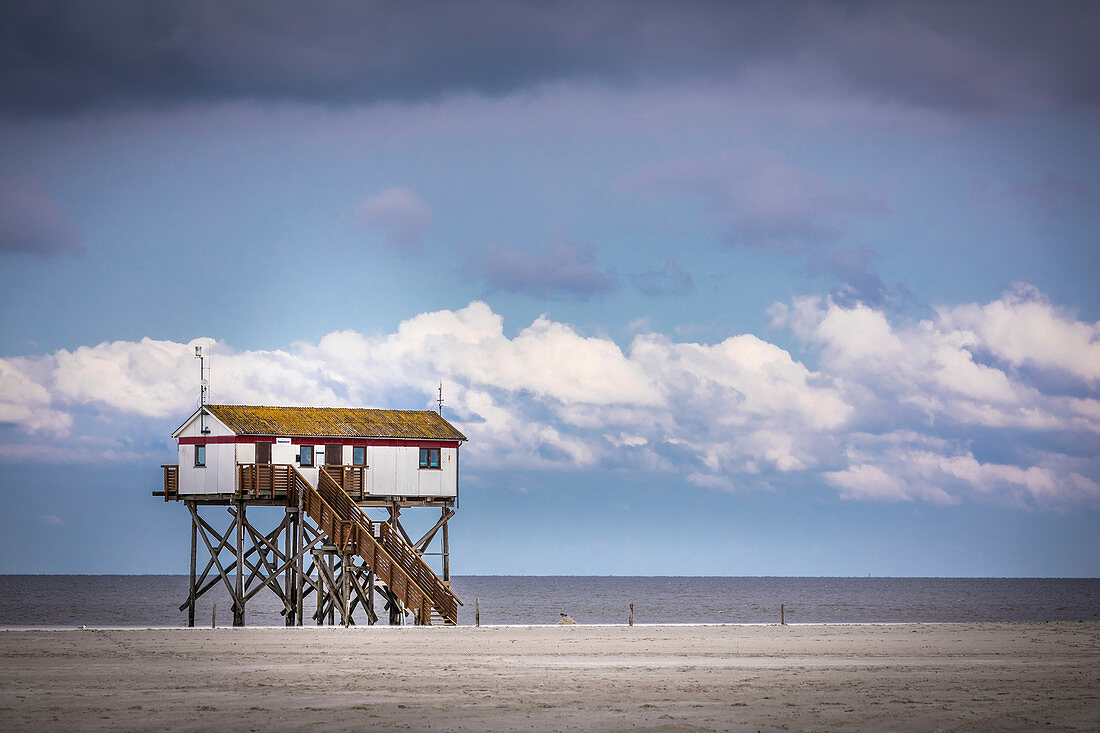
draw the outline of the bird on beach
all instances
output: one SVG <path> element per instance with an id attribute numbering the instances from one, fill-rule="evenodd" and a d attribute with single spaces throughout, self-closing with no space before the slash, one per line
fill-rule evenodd
<path id="1" fill-rule="evenodd" d="M 576 624 L 575 620 L 564 612 L 560 613 L 561 618 L 558 623 L 560 625 L 569 625 Z"/>

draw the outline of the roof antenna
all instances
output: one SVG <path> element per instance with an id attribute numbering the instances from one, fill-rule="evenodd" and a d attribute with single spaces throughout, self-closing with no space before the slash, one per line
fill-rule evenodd
<path id="1" fill-rule="evenodd" d="M 195 351 L 194 355 L 200 362 L 200 434 L 205 435 L 211 431 L 205 425 L 205 399 L 209 386 L 209 382 L 205 377 L 204 359 L 201 346 L 195 346 Z"/>
<path id="2" fill-rule="evenodd" d="M 444 401 L 443 395 L 442 382 L 440 382 L 438 394 L 438 412 L 441 417 L 442 415 L 442 408 Z"/>

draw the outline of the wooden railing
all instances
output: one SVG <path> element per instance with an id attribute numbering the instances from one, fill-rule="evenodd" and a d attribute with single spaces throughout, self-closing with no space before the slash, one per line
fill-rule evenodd
<path id="1" fill-rule="evenodd" d="M 166 502 L 178 496 L 179 478 L 178 465 L 162 465 L 163 474 L 164 496 Z"/>
<path id="2" fill-rule="evenodd" d="M 294 466 L 285 464 L 238 464 L 238 495 L 248 499 L 286 499 L 289 505 L 296 505 L 300 494 L 304 511 L 341 552 L 357 554 L 370 565 L 378 581 L 385 584 L 407 608 L 414 612 L 421 623 L 430 623 L 431 607 L 435 607 L 441 615 L 453 623 L 457 623 L 457 606 L 460 602 L 423 560 L 387 523 L 372 521 L 323 467 L 319 469 L 318 487 L 314 488 Z"/>
<path id="3" fill-rule="evenodd" d="M 386 522 L 373 522 L 340 486 L 329 472 L 330 466 L 320 468 L 317 490 L 346 518 L 354 518 L 365 527 L 385 550 L 417 584 L 429 594 L 435 607 L 445 616 L 457 623 L 457 606 L 461 603 L 458 599 L 423 559 L 394 527 Z"/>
<path id="4" fill-rule="evenodd" d="M 366 486 L 365 481 L 365 466 L 324 465 L 323 468 L 330 478 L 336 482 L 344 492 L 354 499 L 359 500 L 364 499 Z"/>

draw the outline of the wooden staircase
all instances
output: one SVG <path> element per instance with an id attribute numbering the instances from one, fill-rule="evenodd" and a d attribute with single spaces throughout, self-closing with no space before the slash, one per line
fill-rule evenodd
<path id="1" fill-rule="evenodd" d="M 459 600 L 423 559 L 389 523 L 372 521 L 324 467 L 319 468 L 318 486 L 314 488 L 294 466 L 283 464 L 239 464 L 237 490 L 244 498 L 286 498 L 291 507 L 300 504 L 305 513 L 341 552 L 359 555 L 373 570 L 377 582 L 385 585 L 414 616 L 417 624 L 428 625 L 435 623 L 457 625 Z"/>

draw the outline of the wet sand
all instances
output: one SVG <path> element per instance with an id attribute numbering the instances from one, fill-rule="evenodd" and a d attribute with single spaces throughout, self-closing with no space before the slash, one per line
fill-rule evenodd
<path id="1" fill-rule="evenodd" d="M 920 730 L 1100 730 L 1100 623 L 853 626 L 605 626 L 442 628 L 362 628 L 0 631 L 0 719 L 5 730 L 471 730 Z"/>

